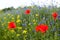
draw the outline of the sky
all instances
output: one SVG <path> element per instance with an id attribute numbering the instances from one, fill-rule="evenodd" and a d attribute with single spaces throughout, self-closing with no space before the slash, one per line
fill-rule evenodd
<path id="1" fill-rule="evenodd" d="M 32 4 L 41 5 L 39 6 L 47 5 L 45 6 L 52 5 L 53 2 L 53 5 L 57 5 L 59 8 L 60 4 L 60 0 L 0 0 L 0 9 L 9 8 L 7 7 L 12 7 L 13 5 L 14 8 L 18 8 L 19 6 L 22 7 L 27 6 L 31 6 Z"/>

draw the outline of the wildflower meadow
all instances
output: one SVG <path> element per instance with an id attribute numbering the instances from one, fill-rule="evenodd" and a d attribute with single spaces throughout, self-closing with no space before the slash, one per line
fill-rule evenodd
<path id="1" fill-rule="evenodd" d="M 0 10 L 0 40 L 60 40 L 60 8 L 55 7 L 51 6 L 52 7 L 47 7 L 33 6 L 28 6 L 30 7 L 26 7 L 22 8 L 20 7 L 16 9 L 13 8 L 13 7 Z"/>

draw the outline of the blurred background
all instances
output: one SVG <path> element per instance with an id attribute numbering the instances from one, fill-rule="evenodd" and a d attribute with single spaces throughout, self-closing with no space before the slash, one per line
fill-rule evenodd
<path id="1" fill-rule="evenodd" d="M 16 8 L 20 6 L 22 7 L 23 6 L 29 6 L 34 5 L 38 5 L 42 7 L 43 6 L 50 6 L 51 5 L 59 7 L 60 5 L 60 0 L 0 0 L 0 9 L 9 8 L 7 7 L 12 7 L 12 5 L 15 9 Z"/>

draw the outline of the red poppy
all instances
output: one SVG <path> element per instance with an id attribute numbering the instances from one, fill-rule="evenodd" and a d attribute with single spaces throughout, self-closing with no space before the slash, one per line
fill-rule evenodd
<path id="1" fill-rule="evenodd" d="M 8 22 L 8 29 L 15 29 L 16 28 L 16 24 L 14 22 L 10 22 L 9 24 Z"/>
<path id="2" fill-rule="evenodd" d="M 25 14 L 30 14 L 30 9 L 26 9 L 28 10 L 25 10 Z"/>
<path id="3" fill-rule="evenodd" d="M 43 33 L 45 33 L 48 29 L 48 25 L 43 24 L 39 24 L 41 25 L 36 26 L 36 31 L 38 32 L 39 31 Z"/>
<path id="4" fill-rule="evenodd" d="M 54 19 L 55 21 L 56 19 L 58 15 L 58 14 L 59 13 L 56 12 L 52 13 L 52 15 Z"/>

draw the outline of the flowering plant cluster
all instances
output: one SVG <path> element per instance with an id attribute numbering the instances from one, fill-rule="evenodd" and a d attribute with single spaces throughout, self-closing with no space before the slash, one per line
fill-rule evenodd
<path id="1" fill-rule="evenodd" d="M 21 9 L 19 11 L 16 9 L 18 12 L 17 13 L 14 13 L 15 11 L 13 11 L 13 13 L 10 12 L 10 13 L 8 12 L 8 13 L 0 14 L 0 38 L 1 40 L 59 40 L 59 37 L 60 37 L 59 35 L 60 29 L 59 27 L 60 27 L 60 23 L 59 22 L 60 22 L 60 19 L 59 19 L 60 17 L 59 17 L 60 16 L 59 13 L 57 12 L 57 10 L 52 12 L 52 11 L 49 11 L 54 9 L 48 9 L 48 8 L 46 9 L 45 8 L 40 8 L 40 9 L 35 8 L 34 7 L 32 8 L 32 7 L 28 7 L 27 9 L 23 9 L 21 10 Z M 48 9 L 48 11 L 46 11 Z M 19 12 L 20 11 L 20 12 Z"/>

